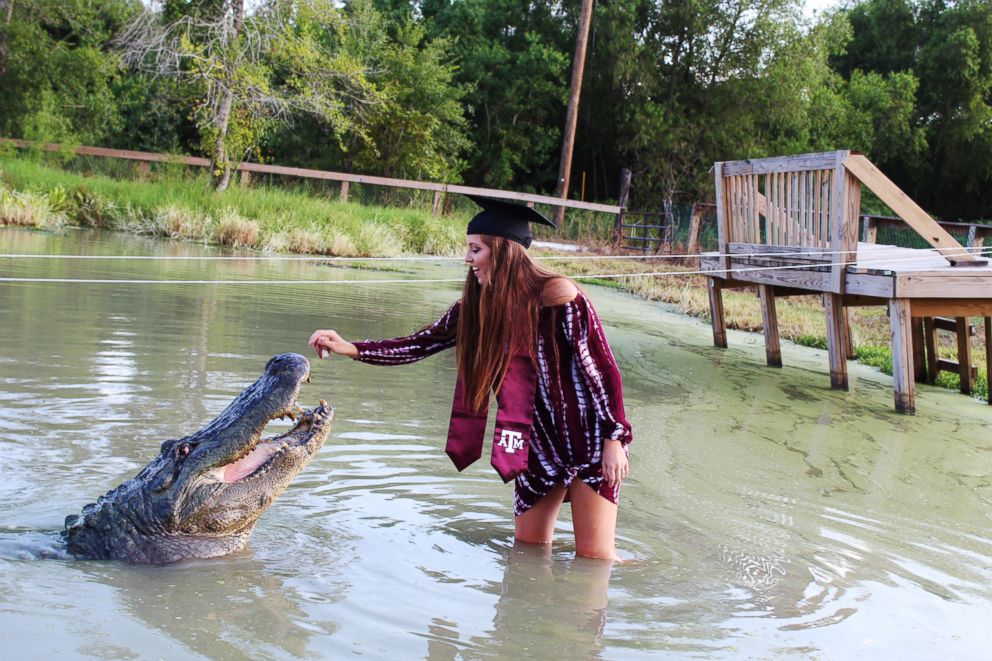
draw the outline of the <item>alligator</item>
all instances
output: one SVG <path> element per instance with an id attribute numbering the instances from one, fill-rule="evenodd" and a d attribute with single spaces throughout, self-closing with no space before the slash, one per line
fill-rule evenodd
<path id="1" fill-rule="evenodd" d="M 187 559 L 216 557 L 238 551 L 246 545 L 259 518 L 322 447 L 330 431 L 334 409 L 322 399 L 317 407 L 305 411 L 295 402 L 303 381 L 309 381 L 310 362 L 300 354 L 287 353 L 270 358 L 261 377 L 244 391 L 214 420 L 192 435 L 161 443 L 160 453 L 135 476 L 84 507 L 79 515 L 68 516 L 60 535 L 68 556 L 87 560 L 110 559 L 131 563 L 162 565 Z M 291 417 L 296 423 L 286 434 L 262 439 L 263 428 L 273 419 Z"/>

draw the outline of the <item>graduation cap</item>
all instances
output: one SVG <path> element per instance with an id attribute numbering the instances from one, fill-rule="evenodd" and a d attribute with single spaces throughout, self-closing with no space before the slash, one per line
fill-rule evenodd
<path id="1" fill-rule="evenodd" d="M 467 234 L 477 234 L 499 236 L 518 242 L 526 248 L 530 246 L 532 239 L 530 223 L 538 223 L 552 227 L 556 227 L 552 221 L 531 207 L 503 200 L 467 194 L 466 196 L 484 209 L 474 216 L 468 226 Z"/>

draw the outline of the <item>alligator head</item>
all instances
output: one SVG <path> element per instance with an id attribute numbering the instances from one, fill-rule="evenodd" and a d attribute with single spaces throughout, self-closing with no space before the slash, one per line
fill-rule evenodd
<path id="1" fill-rule="evenodd" d="M 63 534 L 69 553 L 78 559 L 116 559 L 134 563 L 165 564 L 188 558 L 214 557 L 238 550 L 245 546 L 259 517 L 284 490 L 322 446 L 330 431 L 333 409 L 322 399 L 318 407 L 304 412 L 295 402 L 302 383 L 309 380 L 310 363 L 298 354 L 282 354 L 269 360 L 261 377 L 237 397 L 217 418 L 195 434 L 162 443 L 159 455 L 134 477 L 83 508 L 81 514 L 67 517 Z M 288 417 L 298 420 L 293 428 L 283 435 L 262 439 L 263 429 L 270 420 Z"/>

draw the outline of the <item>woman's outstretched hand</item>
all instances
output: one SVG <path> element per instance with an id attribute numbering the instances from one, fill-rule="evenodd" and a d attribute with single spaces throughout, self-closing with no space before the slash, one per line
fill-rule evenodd
<path id="1" fill-rule="evenodd" d="M 311 336 L 308 343 L 316 352 L 319 358 L 326 358 L 332 353 L 349 357 L 354 358 L 358 356 L 358 351 L 355 345 L 341 337 L 337 331 L 329 329 L 324 329 L 320 330 L 316 330 Z"/>
<path id="2" fill-rule="evenodd" d="M 627 455 L 621 442 L 617 440 L 607 439 L 604 442 L 602 465 L 602 474 L 608 486 L 613 487 L 619 485 L 626 476 L 629 470 L 629 464 Z"/>

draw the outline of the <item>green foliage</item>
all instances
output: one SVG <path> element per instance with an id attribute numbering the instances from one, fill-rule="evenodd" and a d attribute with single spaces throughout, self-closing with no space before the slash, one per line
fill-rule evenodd
<path id="1" fill-rule="evenodd" d="M 857 347 L 857 362 L 875 367 L 884 373 L 890 375 L 892 374 L 892 356 L 890 347 L 878 346 L 862 346 Z"/>
<path id="2" fill-rule="evenodd" d="M 882 170 L 894 179 L 909 195 L 943 219 L 977 219 L 985 217 L 992 203 L 992 4 L 984 0 L 966 0 L 950 3 L 939 0 L 870 0 L 858 4 L 847 14 L 854 33 L 848 48 L 832 61 L 840 74 L 846 78 L 861 106 L 857 108 L 873 118 L 864 134 L 872 136 L 864 148 Z"/>
<path id="3" fill-rule="evenodd" d="M 827 339 L 824 337 L 812 335 L 804 335 L 806 334 L 798 336 L 794 339 L 795 343 L 800 345 L 824 350 L 828 349 Z"/>
<path id="4" fill-rule="evenodd" d="M 0 25 L 0 134 L 50 142 L 104 143 L 112 135 L 123 128 L 118 100 L 114 87 L 120 76 L 117 57 L 110 48 L 110 41 L 125 20 L 136 11 L 137 2 L 118 0 L 96 3 L 85 0 L 37 0 L 33 2 L 14 2 L 9 24 Z"/>
<path id="5" fill-rule="evenodd" d="M 462 2 L 423 2 L 421 10 L 430 37 L 448 39 L 460 64 L 457 81 L 467 87 L 466 101 L 472 129 L 467 179 L 479 185 L 498 187 L 553 189 L 557 171 L 557 156 L 568 88 L 568 73 L 574 39 L 574 3 L 522 3 L 509 0 L 466 0 Z"/>

